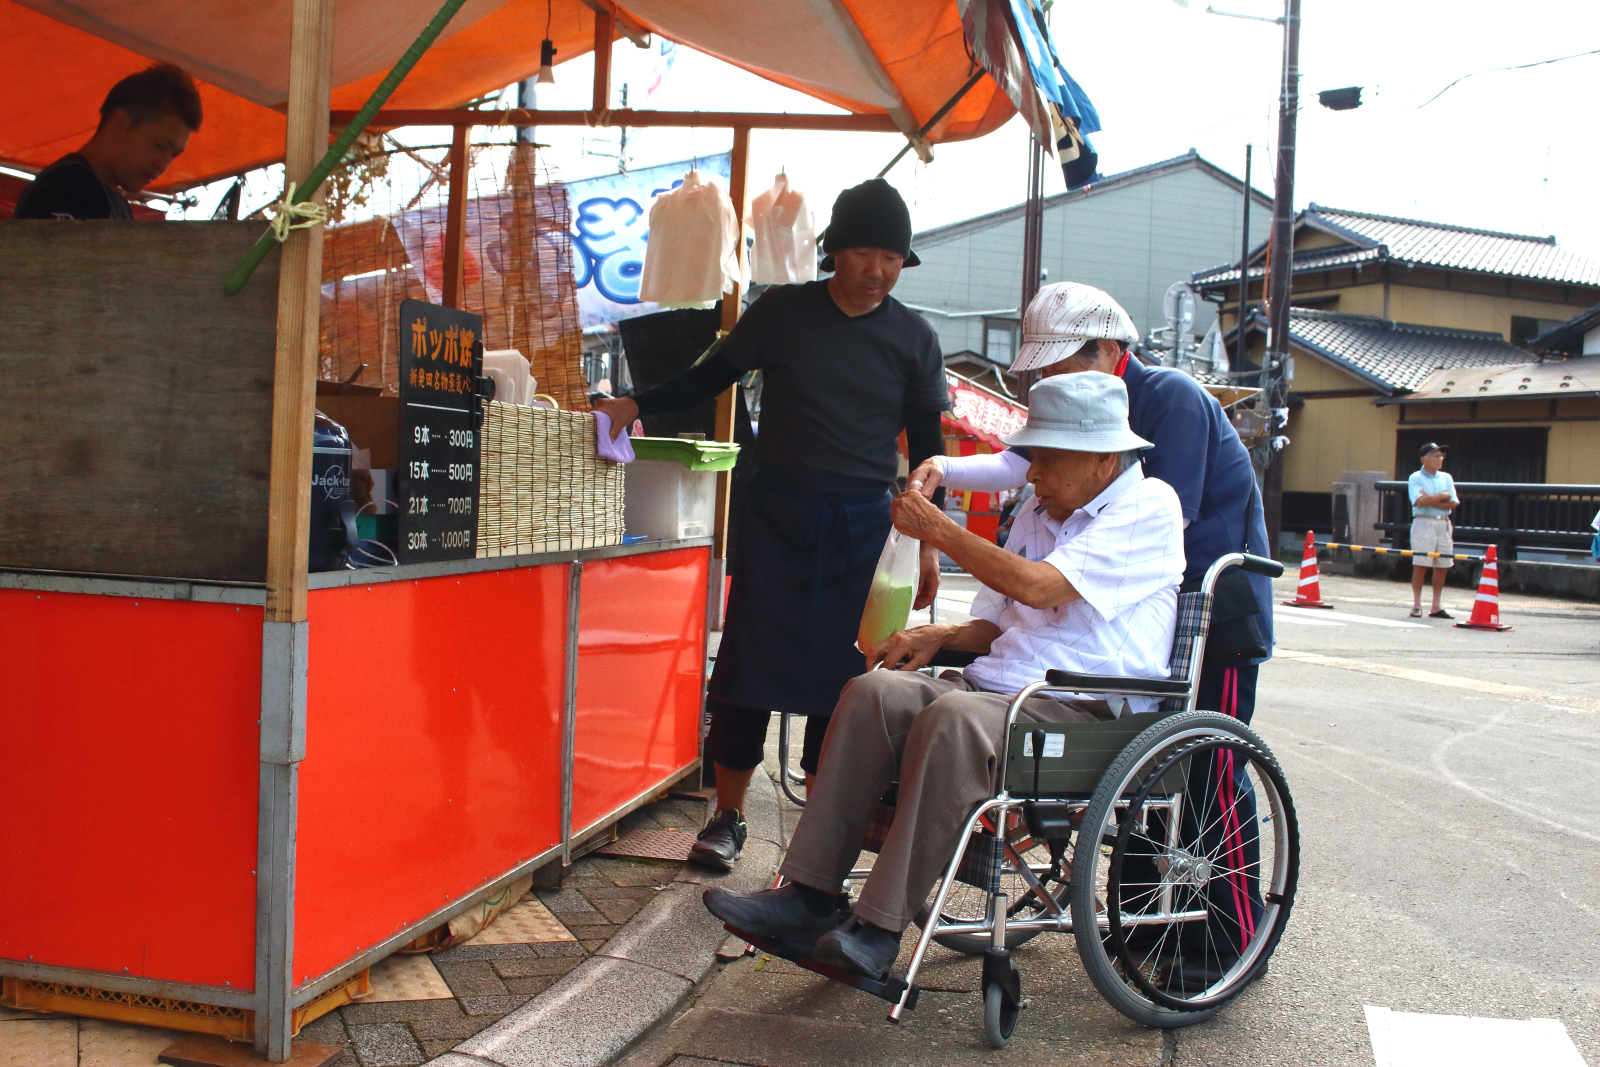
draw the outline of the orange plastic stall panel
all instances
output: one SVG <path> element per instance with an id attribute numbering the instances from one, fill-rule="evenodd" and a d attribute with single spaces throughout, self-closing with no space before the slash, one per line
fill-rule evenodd
<path id="1" fill-rule="evenodd" d="M 700 751 L 698 734 L 703 684 L 708 548 L 698 548 L 630 556 L 586 564 L 582 575 L 574 768 L 573 829 L 579 832 L 694 760 Z"/>
<path id="2" fill-rule="evenodd" d="M 566 565 L 547 566 L 310 591 L 307 750 L 300 774 L 294 982 L 299 985 L 560 842 L 561 730 L 568 574 Z"/>
<path id="3" fill-rule="evenodd" d="M 0 807 L 0 957 L 173 981 L 253 989 L 262 612 L 258 607 L 0 589 L 0 742 L 5 798 Z"/>

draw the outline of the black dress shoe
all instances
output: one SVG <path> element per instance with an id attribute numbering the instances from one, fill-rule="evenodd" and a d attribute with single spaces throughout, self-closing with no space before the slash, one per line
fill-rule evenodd
<path id="1" fill-rule="evenodd" d="M 820 962 L 880 980 L 888 975 L 898 955 L 902 933 L 888 931 L 858 918 L 853 918 L 844 925 L 824 935 L 817 942 L 811 957 Z"/>
<path id="2" fill-rule="evenodd" d="M 1183 998 L 1196 997 L 1219 982 L 1236 963 L 1237 959 L 1225 963 L 1214 959 L 1203 961 L 1188 959 L 1179 962 L 1168 970 L 1162 982 L 1163 990 L 1173 996 Z M 1251 980 L 1256 980 L 1268 973 L 1268 967 L 1264 962 Z"/>
<path id="3" fill-rule="evenodd" d="M 702 901 L 712 914 L 740 932 L 773 942 L 797 956 L 810 956 L 819 938 L 835 927 L 840 919 L 834 911 L 820 917 L 813 913 L 794 884 L 754 893 L 739 893 L 716 887 L 706 890 Z"/>
<path id="4" fill-rule="evenodd" d="M 739 858 L 748 833 L 747 826 L 739 810 L 730 808 L 718 813 L 698 835 L 696 843 L 690 849 L 689 860 L 719 870 L 732 870 L 734 864 Z"/>

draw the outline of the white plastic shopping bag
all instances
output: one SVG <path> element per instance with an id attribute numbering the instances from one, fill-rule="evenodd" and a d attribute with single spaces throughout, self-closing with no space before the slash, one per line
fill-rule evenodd
<path id="1" fill-rule="evenodd" d="M 874 574 L 858 633 L 858 648 L 867 655 L 891 635 L 907 627 L 919 579 L 919 559 L 921 542 L 891 529 Z"/>

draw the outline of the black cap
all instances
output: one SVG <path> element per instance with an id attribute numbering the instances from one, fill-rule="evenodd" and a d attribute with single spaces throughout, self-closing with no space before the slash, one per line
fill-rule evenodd
<path id="1" fill-rule="evenodd" d="M 1448 446 L 1437 442 L 1430 442 L 1421 446 L 1419 453 L 1419 459 L 1425 457 L 1431 452 L 1435 450 L 1448 452 Z"/>
<path id="2" fill-rule="evenodd" d="M 908 208 L 898 191 L 884 179 L 874 178 L 841 192 L 833 205 L 830 221 L 823 235 L 822 246 L 825 255 L 821 264 L 822 270 L 832 272 L 835 268 L 832 252 L 863 247 L 881 248 L 903 256 L 905 268 L 917 266 L 921 261 L 911 247 L 911 226 Z"/>

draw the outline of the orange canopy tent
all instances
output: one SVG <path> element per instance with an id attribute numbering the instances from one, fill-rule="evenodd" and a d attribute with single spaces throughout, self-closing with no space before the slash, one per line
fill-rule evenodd
<path id="1" fill-rule="evenodd" d="M 564 61 L 593 49 L 598 8 L 613 13 L 620 29 L 660 34 L 854 113 L 887 116 L 896 128 L 914 137 L 965 84 L 973 71 L 963 34 L 962 15 L 986 14 L 992 25 L 1014 18 L 1009 0 L 944 0 L 909 4 L 899 0 L 776 0 L 758 7 L 735 0 L 549 0 L 470 0 L 388 100 L 389 109 L 451 108 L 532 74 L 539 66 L 540 40 L 549 34 Z M 99 104 L 111 83 L 155 60 L 176 61 L 199 79 L 206 114 L 203 130 L 152 191 L 175 191 L 277 161 L 283 157 L 292 0 L 139 0 L 0 0 L 0 19 L 9 31 L 0 45 L 0 163 L 34 171 L 80 145 L 93 132 Z M 332 108 L 357 109 L 437 9 L 438 0 L 342 0 L 335 19 Z M 984 77 L 926 133 L 929 143 L 988 134 L 1015 113 L 1018 99 L 1037 125 L 1037 91 L 1014 76 L 1028 67 L 1009 54 L 1007 89 Z"/>

